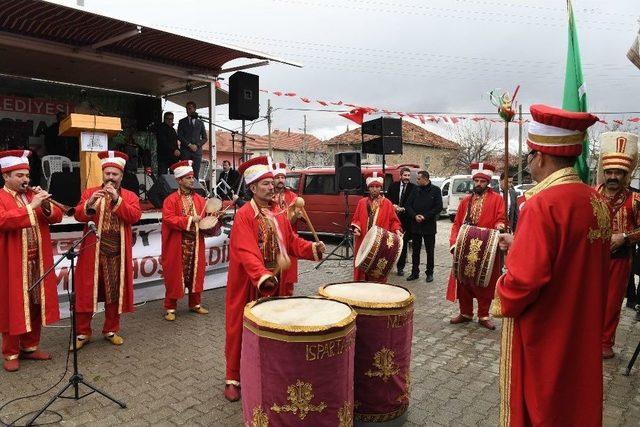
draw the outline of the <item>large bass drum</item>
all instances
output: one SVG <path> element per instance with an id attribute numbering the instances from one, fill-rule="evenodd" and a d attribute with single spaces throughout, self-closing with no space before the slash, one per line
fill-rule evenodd
<path id="1" fill-rule="evenodd" d="M 496 257 L 499 239 L 499 230 L 478 227 L 468 224 L 464 224 L 460 229 L 456 243 L 454 254 L 453 269 L 454 274 L 458 282 L 471 286 L 487 287 L 490 281 Z"/>
<path id="2" fill-rule="evenodd" d="M 356 313 L 347 304 L 323 298 L 311 297 L 285 297 L 281 298 L 266 298 L 248 304 L 245 309 L 241 357 L 242 403 L 245 425 L 266 426 L 342 426 L 353 425 L 353 393 L 355 322 Z"/>
<path id="3" fill-rule="evenodd" d="M 404 414 L 409 405 L 410 387 L 410 366 L 413 330 L 414 297 L 410 291 L 403 287 L 387 284 L 363 282 L 347 282 L 326 285 L 319 288 L 320 295 L 349 304 L 357 311 L 357 329 L 356 336 L 354 389 L 355 397 L 355 419 L 364 422 L 386 422 L 397 418 Z"/>

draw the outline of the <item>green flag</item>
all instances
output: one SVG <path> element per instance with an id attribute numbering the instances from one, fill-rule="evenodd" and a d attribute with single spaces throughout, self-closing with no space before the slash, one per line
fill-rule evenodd
<path id="1" fill-rule="evenodd" d="M 586 86 L 583 77 L 576 25 L 570 0 L 567 0 L 569 23 L 569 32 L 568 47 L 563 102 L 562 109 L 578 112 L 587 112 L 587 106 Z M 589 177 L 588 157 L 589 149 L 589 143 L 587 137 L 583 143 L 583 150 L 576 163 L 575 167 L 583 182 L 588 183 Z"/>

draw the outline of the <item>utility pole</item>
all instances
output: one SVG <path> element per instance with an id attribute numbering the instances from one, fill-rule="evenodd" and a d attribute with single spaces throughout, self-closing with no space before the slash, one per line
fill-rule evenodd
<path id="1" fill-rule="evenodd" d="M 303 154 L 304 168 L 308 167 L 307 146 L 306 142 L 307 128 L 307 117 L 305 113 L 304 117 L 303 134 L 303 139 L 302 143 L 303 147 Z"/>
<path id="2" fill-rule="evenodd" d="M 518 157 L 518 177 L 517 181 L 518 185 L 521 185 L 523 180 L 522 173 L 522 159 L 523 129 L 522 106 L 520 103 L 519 108 L 519 134 Z"/>
<path id="3" fill-rule="evenodd" d="M 274 156 L 273 155 L 271 135 L 272 115 L 272 109 L 270 101 L 268 98 L 267 103 L 267 114 L 266 119 L 267 117 L 268 131 L 268 152 L 270 157 Z"/>

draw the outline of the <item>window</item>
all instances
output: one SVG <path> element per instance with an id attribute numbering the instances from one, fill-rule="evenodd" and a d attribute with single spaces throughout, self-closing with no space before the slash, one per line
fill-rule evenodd
<path id="1" fill-rule="evenodd" d="M 286 177 L 285 186 L 289 188 L 294 190 L 297 193 L 300 179 L 300 175 L 290 175 Z"/>
<path id="2" fill-rule="evenodd" d="M 304 194 L 337 194 L 335 190 L 335 174 L 321 174 L 317 175 L 307 175 L 305 180 L 304 189 Z"/>
<path id="3" fill-rule="evenodd" d="M 453 181 L 452 188 L 452 192 L 455 193 L 463 193 L 465 194 L 471 192 L 473 188 L 473 182 L 470 178 L 467 178 L 463 179 L 457 179 Z"/>

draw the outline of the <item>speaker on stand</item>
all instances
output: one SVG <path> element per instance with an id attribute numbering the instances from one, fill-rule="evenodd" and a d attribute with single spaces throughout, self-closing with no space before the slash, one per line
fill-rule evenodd
<path id="1" fill-rule="evenodd" d="M 151 178 L 154 182 L 151 188 L 147 191 L 147 198 L 155 208 L 161 208 L 166 197 L 173 192 L 178 190 L 178 184 L 173 174 L 164 174 L 157 177 L 157 178 L 152 175 Z M 208 193 L 207 189 L 203 187 L 198 181 L 195 181 L 193 190 L 203 197 L 207 197 Z"/>
<path id="2" fill-rule="evenodd" d="M 349 195 L 358 193 L 362 188 L 361 154 L 358 152 L 344 152 L 335 154 L 335 181 L 336 189 L 344 194 L 345 202 L 345 223 L 344 225 L 345 231 L 339 244 L 318 264 L 313 268 L 317 269 L 328 260 L 349 260 L 355 255 L 352 232 L 349 224 L 351 213 L 350 214 Z M 340 248 L 344 248 L 344 255 L 336 253 Z"/>
<path id="3" fill-rule="evenodd" d="M 229 81 L 229 120 L 242 120 L 241 145 L 242 161 L 246 161 L 246 141 L 245 120 L 256 120 L 259 116 L 259 76 L 244 72 L 239 71 L 230 76 Z"/>

